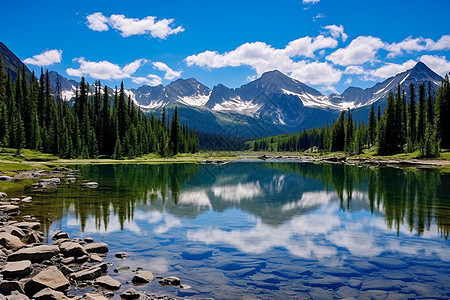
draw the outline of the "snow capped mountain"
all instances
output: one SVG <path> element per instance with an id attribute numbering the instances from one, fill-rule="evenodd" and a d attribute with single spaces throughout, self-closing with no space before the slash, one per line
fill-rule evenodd
<path id="1" fill-rule="evenodd" d="M 386 100 L 389 93 L 396 93 L 398 84 L 409 94 L 409 86 L 412 82 L 416 87 L 421 83 L 430 83 L 434 91 L 439 87 L 442 78 L 422 62 L 418 62 L 413 68 L 389 78 L 382 82 L 377 84 L 370 88 L 364 90 L 357 87 L 349 87 L 341 94 L 342 98 L 355 104 L 355 107 L 361 107 L 371 105 L 380 100 Z"/>

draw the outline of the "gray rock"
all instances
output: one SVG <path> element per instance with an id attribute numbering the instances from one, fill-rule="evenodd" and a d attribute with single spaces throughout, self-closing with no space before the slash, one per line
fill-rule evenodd
<path id="1" fill-rule="evenodd" d="M 359 293 L 357 289 L 351 288 L 347 286 L 343 286 L 338 289 L 337 294 L 340 298 L 348 298 L 355 297 L 359 295 Z"/>
<path id="2" fill-rule="evenodd" d="M 134 288 L 129 288 L 120 295 L 122 298 L 127 299 L 139 299 L 140 295 Z"/>
<path id="3" fill-rule="evenodd" d="M 52 238 L 53 240 L 66 239 L 70 239 L 70 235 L 67 233 L 60 230 L 56 232 Z"/>
<path id="4" fill-rule="evenodd" d="M 18 227 L 13 225 L 9 225 L 2 228 L 0 228 L 0 232 L 6 232 L 11 234 L 19 238 L 20 239 L 24 237 L 25 235 L 25 234 L 22 229 L 21 229 Z"/>
<path id="5" fill-rule="evenodd" d="M 89 259 L 89 255 L 85 254 L 87 255 L 85 255 L 78 257 L 75 258 L 76 263 L 81 264 L 82 264 L 88 261 Z"/>
<path id="6" fill-rule="evenodd" d="M 181 255 L 184 259 L 191 260 L 197 260 L 206 259 L 212 256 L 212 249 L 204 248 L 191 248 L 184 250 L 181 254 Z"/>
<path id="7" fill-rule="evenodd" d="M 326 268 L 323 272 L 330 275 L 341 277 L 350 277 L 359 276 L 360 274 L 360 273 L 353 270 L 346 269 L 340 268 L 336 268 L 328 267 L 330 268 Z"/>
<path id="8" fill-rule="evenodd" d="M 29 298 L 25 295 L 17 291 L 14 291 L 10 294 L 12 295 L 6 296 L 6 299 L 8 300 L 29 300 Z"/>
<path id="9" fill-rule="evenodd" d="M 29 244 L 39 243 L 43 242 L 43 237 L 37 232 L 33 230 L 33 231 L 30 232 L 23 237 L 22 240 L 24 243 Z"/>
<path id="10" fill-rule="evenodd" d="M 114 279 L 109 276 L 102 276 L 98 278 L 97 278 L 95 282 L 98 285 L 110 290 L 117 290 L 121 287 L 121 283 Z"/>
<path id="11" fill-rule="evenodd" d="M 25 245 L 19 238 L 9 233 L 5 232 L 1 232 L 0 235 L 0 245 L 6 248 L 6 249 L 10 249 L 14 251 L 24 247 Z"/>
<path id="12" fill-rule="evenodd" d="M 51 258 L 59 253 L 59 247 L 55 246 L 45 245 L 41 245 L 28 248 L 23 248 L 9 255 L 7 259 L 8 261 L 12 261 L 29 260 L 34 263 L 35 262 L 41 262 L 45 260 L 51 259 Z"/>
<path id="13" fill-rule="evenodd" d="M 384 273 L 382 274 L 384 278 L 393 280 L 410 281 L 414 281 L 414 277 L 410 274 L 406 272 L 396 271 L 389 271 L 391 272 Z"/>
<path id="14" fill-rule="evenodd" d="M 61 268 L 59 268 L 61 272 L 65 275 L 70 275 L 68 274 L 74 273 L 74 270 L 73 270 L 67 266 L 63 265 L 61 266 L 59 267 Z"/>
<path id="15" fill-rule="evenodd" d="M 372 290 L 391 291 L 400 290 L 406 284 L 402 281 L 396 280 L 390 280 L 377 279 L 373 280 L 370 280 L 364 281 L 361 287 L 361 290 L 365 291 L 366 290 Z"/>
<path id="16" fill-rule="evenodd" d="M 19 291 L 20 293 L 24 293 L 23 285 L 21 282 L 17 281 L 1 281 L 0 284 L 0 289 L 1 291 L 5 291 L 9 293 L 13 291 Z"/>
<path id="17" fill-rule="evenodd" d="M 84 241 L 87 243 L 93 243 L 94 241 L 94 239 L 90 237 L 86 237 L 85 239 L 84 237 Z"/>
<path id="18" fill-rule="evenodd" d="M 62 291 L 69 287 L 70 283 L 63 274 L 63 273 L 58 270 L 56 266 L 50 266 L 45 269 L 32 278 L 32 279 L 25 284 L 25 291 L 27 295 L 35 295 L 39 291 L 44 290 L 42 289 L 49 288 L 58 291 Z"/>
<path id="19" fill-rule="evenodd" d="M 82 300 L 107 300 L 109 299 L 100 294 L 96 293 L 87 293 L 82 296 L 78 298 L 73 298 L 71 299 Z"/>
<path id="20" fill-rule="evenodd" d="M 9 262 L 5 265 L 4 265 L 2 270 L 1 273 L 2 274 L 4 278 L 22 278 L 30 274 L 32 270 L 31 265 L 31 261 L 27 260 L 22 260 L 24 261 L 13 262 Z"/>
<path id="21" fill-rule="evenodd" d="M 11 215 L 17 215 L 19 212 L 19 206 L 15 205 L 11 205 L 7 204 L 9 205 L 4 205 L 0 206 L 0 211 L 4 213 L 4 214 Z"/>
<path id="22" fill-rule="evenodd" d="M 0 192 L 0 198 L 4 199 L 2 198 L 8 198 L 8 195 L 6 193 L 2 192 Z"/>
<path id="23" fill-rule="evenodd" d="M 146 271 L 137 271 L 135 275 L 132 280 L 133 283 L 149 283 L 153 281 L 155 277 L 152 272 Z"/>
<path id="24" fill-rule="evenodd" d="M 76 281 L 93 280 L 102 276 L 102 269 L 99 267 L 97 265 L 86 270 L 82 270 L 71 274 L 69 278 Z"/>
<path id="25" fill-rule="evenodd" d="M 370 259 L 369 258 L 369 263 L 373 264 L 381 268 L 386 269 L 393 270 L 400 269 L 404 269 L 409 267 L 409 265 L 405 262 L 401 260 L 393 258 L 379 257 L 374 257 Z"/>
<path id="26" fill-rule="evenodd" d="M 23 230 L 27 231 L 36 230 L 40 229 L 41 224 L 38 222 L 19 222 L 14 224 L 14 226 L 21 228 Z"/>
<path id="27" fill-rule="evenodd" d="M 99 263 L 103 262 L 103 258 L 96 254 L 90 254 L 89 261 L 92 262 L 101 262 Z"/>
<path id="28" fill-rule="evenodd" d="M 0 177 L 0 182 L 8 182 L 13 180 L 13 178 L 9 176 L 3 175 L 1 176 Z M 4 193 L 2 193 L 1 195 L 0 193 L 0 198 L 5 198 L 8 196 Z M 2 196 L 2 194 L 6 195 L 7 196 Z"/>
<path id="29" fill-rule="evenodd" d="M 43 179 L 39 180 L 39 182 L 37 183 L 44 184 L 49 183 L 53 183 L 59 185 L 61 184 L 61 182 L 60 178 L 51 178 L 47 179 Z"/>
<path id="30" fill-rule="evenodd" d="M 73 256 L 74 257 L 78 257 L 82 256 L 87 255 L 87 253 L 85 249 L 79 243 L 71 242 L 64 242 L 59 245 L 60 251 L 64 256 L 69 257 Z"/>
<path id="31" fill-rule="evenodd" d="M 28 196 L 29 197 L 25 197 L 20 200 L 20 202 L 27 203 L 33 202 L 32 201 L 32 197 Z"/>
<path id="32" fill-rule="evenodd" d="M 66 182 L 67 184 L 71 184 L 76 182 L 76 178 L 74 177 L 68 177 L 67 179 L 66 177 Z"/>
<path id="33" fill-rule="evenodd" d="M 109 250 L 108 245 L 105 243 L 92 243 L 85 245 L 84 248 L 88 253 L 101 253 L 99 254 L 107 253 Z"/>
<path id="34" fill-rule="evenodd" d="M 53 182 L 47 182 L 43 183 L 40 183 L 39 186 L 40 187 L 44 189 L 57 189 L 57 184 Z"/>
<path id="35" fill-rule="evenodd" d="M 359 289 L 361 287 L 362 283 L 362 281 L 360 280 L 354 279 L 350 279 L 348 282 L 348 286 L 354 288 Z"/>
<path id="36" fill-rule="evenodd" d="M 180 284 L 180 279 L 178 277 L 172 276 L 168 276 L 170 277 L 166 277 L 159 281 L 160 284 L 166 286 L 179 286 Z"/>
<path id="37" fill-rule="evenodd" d="M 309 293 L 309 297 L 310 295 L 311 299 L 318 300 L 325 300 L 334 299 L 333 295 L 329 292 L 323 289 L 319 289 L 315 288 L 316 289 L 312 289 Z"/>
<path id="38" fill-rule="evenodd" d="M 341 278 L 332 276 L 328 276 L 323 278 L 317 279 L 312 279 L 308 281 L 311 286 L 314 287 L 319 287 L 336 288 L 345 285 L 344 281 Z"/>
<path id="39" fill-rule="evenodd" d="M 125 252 L 119 252 L 115 254 L 115 257 L 118 258 L 125 259 L 131 257 L 131 255 Z"/>
<path id="40" fill-rule="evenodd" d="M 55 291 L 49 288 L 46 288 L 42 290 L 34 295 L 33 298 L 36 300 L 68 300 L 69 298 L 64 295 L 65 294 L 59 291 Z"/>

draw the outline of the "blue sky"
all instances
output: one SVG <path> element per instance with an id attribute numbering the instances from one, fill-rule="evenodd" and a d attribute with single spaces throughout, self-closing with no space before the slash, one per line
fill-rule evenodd
<path id="1" fill-rule="evenodd" d="M 70 79 L 80 80 L 80 76 L 85 76 L 90 83 L 99 78 L 105 85 L 114 86 L 123 80 L 127 88 L 161 83 L 165 85 L 178 78 L 194 77 L 211 88 L 219 82 L 231 87 L 238 87 L 256 78 L 266 71 L 277 69 L 327 94 L 335 91 L 342 92 L 348 85 L 367 87 L 412 67 L 418 61 L 422 61 L 441 75 L 450 72 L 450 26 L 448 22 L 449 0 L 426 1 L 340 1 L 336 0 L 228 1 L 114 1 L 10 1 L 2 3 L 0 40 L 33 70 L 38 71 L 41 67 L 56 71 Z"/>

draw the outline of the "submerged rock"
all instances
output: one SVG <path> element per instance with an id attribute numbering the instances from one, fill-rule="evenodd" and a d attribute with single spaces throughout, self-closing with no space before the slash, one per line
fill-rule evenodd
<path id="1" fill-rule="evenodd" d="M 362 291 L 369 290 L 377 290 L 388 291 L 399 290 L 406 284 L 402 281 L 398 280 L 392 280 L 376 279 L 374 280 L 369 280 L 362 283 L 361 289 Z"/>
<path id="2" fill-rule="evenodd" d="M 181 255 L 184 259 L 191 260 L 199 260 L 208 258 L 212 256 L 212 249 L 204 248 L 191 248 L 184 250 L 181 254 Z"/>
<path id="3" fill-rule="evenodd" d="M 160 284 L 166 286 L 179 286 L 180 284 L 180 279 L 178 277 L 172 276 L 168 276 L 170 277 L 166 277 L 159 281 Z"/>
<path id="4" fill-rule="evenodd" d="M 120 295 L 122 298 L 127 299 L 139 299 L 140 295 L 134 288 L 129 288 Z"/>
<path id="5" fill-rule="evenodd" d="M 81 186 L 93 189 L 97 188 L 100 185 L 96 182 L 89 182 L 81 184 Z"/>
<path id="6" fill-rule="evenodd" d="M 125 259 L 131 257 L 131 255 L 125 252 L 119 252 L 115 254 L 115 257 L 118 258 Z"/>
<path id="7" fill-rule="evenodd" d="M 380 257 L 374 257 L 370 259 L 369 258 L 369 263 L 373 264 L 381 268 L 386 269 L 393 270 L 400 269 L 404 269 L 409 267 L 409 265 L 405 262 L 401 260 L 392 258 Z"/>

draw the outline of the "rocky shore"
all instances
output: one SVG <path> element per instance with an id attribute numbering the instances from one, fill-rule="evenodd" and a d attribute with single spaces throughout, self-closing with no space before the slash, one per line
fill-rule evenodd
<path id="1" fill-rule="evenodd" d="M 56 232 L 49 243 L 44 243 L 44 234 L 41 230 L 41 224 L 31 216 L 20 216 L 19 204 L 33 201 L 32 196 L 10 197 L 5 193 L 0 192 L 0 299 L 17 300 L 37 299 L 42 300 L 87 299 L 99 300 L 111 298 L 134 299 L 173 299 L 166 295 L 149 294 L 131 287 L 125 290 L 121 289 L 123 283 L 108 275 L 109 264 L 103 261 L 109 255 L 109 248 L 107 244 L 100 241 L 95 241 L 91 238 L 71 238 L 68 233 L 60 231 Z M 22 172 L 18 172 L 13 176 L 2 176 L 2 181 L 9 181 L 15 179 L 27 179 L 54 176 L 50 178 L 41 179 L 33 185 L 33 192 L 37 193 L 55 189 L 61 184 L 73 183 L 77 180 L 76 175 L 72 170 L 65 168 L 56 168 L 51 171 L 41 171 L 37 170 Z M 146 285 L 157 279 L 162 286 L 174 286 L 180 288 L 190 288 L 180 284 L 180 279 L 174 276 L 164 278 L 156 276 L 148 270 L 139 268 L 126 273 L 130 275 L 126 282 L 135 285 Z M 97 188 L 99 183 L 93 182 L 80 183 L 86 188 Z M 118 252 L 114 256 L 121 259 L 126 259 L 131 256 L 125 252 Z M 130 266 L 124 265 L 113 272 L 130 271 Z"/>

